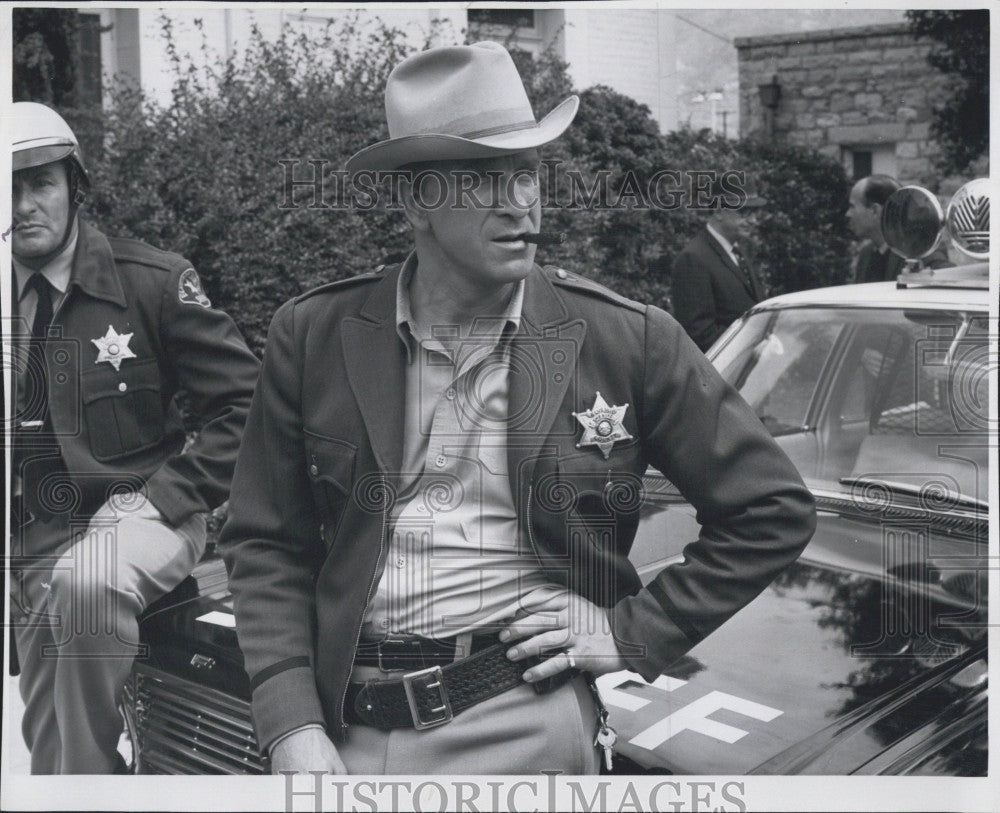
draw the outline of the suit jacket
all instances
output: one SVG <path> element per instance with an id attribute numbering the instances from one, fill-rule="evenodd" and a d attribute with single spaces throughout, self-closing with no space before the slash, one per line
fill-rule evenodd
<path id="1" fill-rule="evenodd" d="M 77 519 L 89 516 L 120 486 L 146 490 L 150 500 L 170 523 L 178 526 L 195 513 L 209 510 L 226 500 L 244 421 L 248 411 L 259 366 L 229 316 L 209 306 L 189 261 L 136 240 L 108 237 L 81 219 L 68 292 L 53 319 L 46 345 L 50 423 L 71 485 L 72 499 L 47 486 L 43 475 L 51 471 L 50 458 L 26 457 L 22 478 L 22 493 L 38 494 L 41 508 L 56 513 L 72 509 Z M 185 430 L 174 396 L 183 389 L 193 410 L 205 421 L 196 442 L 185 452 Z M 117 368 L 101 355 L 93 340 L 103 338 L 110 329 L 121 336 L 130 335 L 125 344 L 134 356 L 123 359 Z"/>
<path id="2" fill-rule="evenodd" d="M 704 227 L 676 257 L 673 264 L 671 290 L 674 315 L 701 350 L 706 351 L 725 330 L 746 311 L 764 297 L 763 285 L 748 259 L 743 259 L 751 277 L 749 283 L 725 250 Z"/>
<path id="3" fill-rule="evenodd" d="M 856 260 L 854 272 L 854 282 L 859 283 L 890 281 L 895 281 L 898 275 L 904 271 L 906 263 L 905 259 L 888 248 L 884 253 L 878 251 L 874 243 L 869 240 L 862 245 Z M 948 257 L 946 248 L 943 244 L 938 246 L 932 254 L 922 262 L 924 266 L 932 269 L 953 266 Z"/>
<path id="4" fill-rule="evenodd" d="M 633 668 L 650 679 L 754 597 L 802 551 L 814 528 L 813 501 L 796 471 L 749 408 L 664 311 L 632 302 L 561 270 L 534 268 L 527 279 L 521 326 L 511 344 L 507 467 L 522 540 L 535 552 L 549 578 L 608 608 L 620 650 Z M 220 547 L 230 572 L 237 629 L 253 691 L 252 708 L 259 741 L 265 749 L 278 735 L 309 722 L 325 723 L 334 738 L 342 733 L 344 697 L 364 614 L 388 547 L 387 530 L 403 448 L 405 350 L 395 328 L 395 300 L 399 266 L 390 270 L 327 285 L 281 306 L 270 327 L 261 377 L 248 418 Z M 642 475 L 649 463 L 661 470 L 696 507 L 704 527 L 682 563 L 670 566 L 644 589 L 628 556 L 640 515 Z M 607 460 L 595 446 L 577 448 L 582 429 L 572 412 L 591 409 L 599 391 L 609 404 L 628 404 L 623 426 L 634 438 L 616 443 Z"/>

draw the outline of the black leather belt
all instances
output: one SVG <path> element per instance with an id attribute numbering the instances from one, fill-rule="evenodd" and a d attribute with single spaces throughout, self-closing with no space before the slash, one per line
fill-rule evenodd
<path id="1" fill-rule="evenodd" d="M 495 644 L 468 657 L 443 666 L 437 665 L 408 673 L 398 678 L 349 684 L 345 707 L 346 722 L 364 724 L 384 730 L 403 727 L 412 727 L 420 730 L 446 724 L 458 713 L 480 702 L 509 690 L 523 683 L 522 674 L 538 660 L 512 661 L 505 656 L 509 645 Z M 566 682 L 572 675 L 568 669 L 549 679 L 528 684 L 538 693 L 544 693 Z"/>
<path id="2" fill-rule="evenodd" d="M 402 639 L 389 639 L 379 642 L 359 642 L 354 661 L 355 665 L 374 666 L 384 671 L 414 671 L 435 666 L 444 666 L 456 660 L 457 645 L 455 640 L 439 640 L 417 637 Z M 497 643 L 496 633 L 473 635 L 469 649 L 458 653 L 460 657 L 465 657 L 492 646 Z"/>

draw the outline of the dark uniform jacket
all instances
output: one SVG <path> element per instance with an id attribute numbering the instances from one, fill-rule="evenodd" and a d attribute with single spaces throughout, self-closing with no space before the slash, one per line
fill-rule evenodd
<path id="1" fill-rule="evenodd" d="M 671 292 L 674 315 L 701 350 L 706 351 L 731 324 L 764 296 L 763 286 L 748 260 L 743 260 L 751 277 L 749 282 L 717 240 L 704 227 L 673 260 Z"/>
<path id="2" fill-rule="evenodd" d="M 161 251 L 137 240 L 108 238 L 81 219 L 69 287 L 52 323 L 46 345 L 50 418 L 73 494 L 40 492 L 39 503 L 55 512 L 66 511 L 85 519 L 101 506 L 114 488 L 147 489 L 148 498 L 170 524 L 179 525 L 192 515 L 215 507 L 227 498 L 237 452 L 259 365 L 229 316 L 209 306 L 190 263 L 178 255 Z M 126 345 L 136 358 L 125 358 L 117 370 L 108 361 L 98 361 L 99 349 L 92 340 L 105 337 L 110 327 L 117 335 L 132 334 Z M 196 441 L 184 454 L 185 432 L 174 396 L 183 389 L 193 410 L 205 421 Z M 28 460 L 23 473 L 22 492 L 39 488 L 37 461 Z"/>
<path id="3" fill-rule="evenodd" d="M 507 467 L 522 537 L 539 558 L 549 578 L 608 608 L 619 646 L 632 668 L 651 679 L 755 596 L 800 553 L 815 527 L 812 500 L 796 471 L 742 399 L 720 377 L 670 316 L 558 270 L 534 268 L 527 278 L 521 327 L 511 341 Z M 229 569 L 239 638 L 253 690 L 253 715 L 260 743 L 265 749 L 278 735 L 309 722 L 325 723 L 332 737 L 341 736 L 343 702 L 364 613 L 388 546 L 387 527 L 403 450 L 405 348 L 395 330 L 397 268 L 321 287 L 280 307 L 271 324 L 262 371 L 238 460 L 228 520 L 219 543 Z M 649 463 L 661 470 L 697 508 L 704 529 L 682 563 L 667 568 L 645 589 L 628 559 L 642 503 L 641 478 Z M 572 413 L 591 409 L 598 391 L 609 404 L 628 404 L 623 426 L 634 439 L 616 442 L 607 460 L 595 446 L 577 448 L 582 428 Z"/>
<path id="4" fill-rule="evenodd" d="M 859 283 L 895 281 L 898 275 L 905 270 L 906 260 L 887 247 L 881 253 L 872 241 L 868 240 L 862 246 L 856 259 L 853 282 Z M 922 261 L 923 266 L 931 269 L 947 267 L 953 265 L 948 258 L 946 246 L 940 245 L 929 257 Z"/>

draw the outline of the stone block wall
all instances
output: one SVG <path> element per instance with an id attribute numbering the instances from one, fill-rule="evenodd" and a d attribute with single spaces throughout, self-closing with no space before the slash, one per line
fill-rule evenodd
<path id="1" fill-rule="evenodd" d="M 948 79 L 926 62 L 931 43 L 916 40 L 905 23 L 736 39 L 740 92 L 740 136 L 765 135 L 765 110 L 761 103 L 758 87 L 776 77 L 781 89 L 773 126 L 775 139 L 813 147 L 825 155 L 847 162 L 852 148 L 893 148 L 895 174 L 902 182 L 924 182 L 936 176 L 932 165 L 938 150 L 929 133 L 932 108 L 943 100 Z"/>

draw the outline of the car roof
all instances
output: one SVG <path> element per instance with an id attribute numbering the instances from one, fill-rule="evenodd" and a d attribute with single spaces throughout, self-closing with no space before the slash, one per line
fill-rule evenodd
<path id="1" fill-rule="evenodd" d="M 894 282 L 878 282 L 874 283 L 852 284 L 795 292 L 774 297 L 756 305 L 750 312 L 783 308 L 804 307 L 896 308 L 917 309 L 934 309 L 989 310 L 989 289 L 954 287 L 917 287 L 901 288 Z"/>

